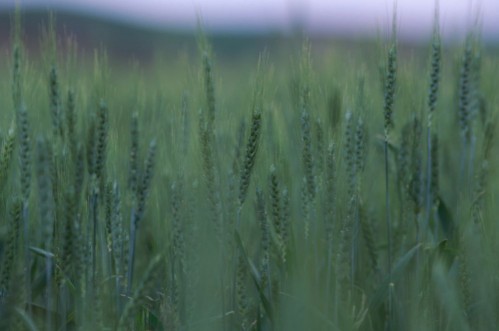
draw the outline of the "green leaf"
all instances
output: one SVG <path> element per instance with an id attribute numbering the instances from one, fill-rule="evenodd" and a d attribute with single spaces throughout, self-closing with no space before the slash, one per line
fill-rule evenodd
<path id="1" fill-rule="evenodd" d="M 236 243 L 239 247 L 244 259 L 249 266 L 250 274 L 258 293 L 263 307 L 268 316 L 271 323 L 273 323 L 273 316 L 272 307 L 270 302 L 266 297 L 264 292 L 260 285 L 260 280 L 261 278 L 257 269 L 247 255 L 246 251 L 243 244 L 238 231 L 235 229 L 235 237 Z"/>
<path id="2" fill-rule="evenodd" d="M 46 258 L 54 258 L 55 255 L 52 253 L 43 249 L 31 246 L 30 245 L 29 249 L 36 254 Z"/>
<path id="3" fill-rule="evenodd" d="M 20 315 L 21 319 L 24 323 L 28 330 L 33 331 L 38 331 L 38 329 L 35 324 L 31 318 L 24 310 L 17 308 L 15 308 L 15 311 Z"/>
<path id="4" fill-rule="evenodd" d="M 454 235 L 455 229 L 455 225 L 451 212 L 443 200 L 439 195 L 438 198 L 438 208 L 437 213 L 438 219 L 442 227 L 442 229 L 445 235 L 448 239 L 452 239 Z"/>
<path id="5" fill-rule="evenodd" d="M 369 310 L 372 311 L 374 310 L 382 303 L 388 298 L 388 293 L 390 282 L 395 282 L 402 274 L 402 273 L 412 259 L 416 254 L 418 250 L 422 247 L 422 244 L 417 244 L 402 256 L 397 262 L 394 266 L 391 275 L 391 281 L 389 275 L 386 275 L 384 279 L 375 291 L 373 295 L 370 299 L 369 306 Z"/>
<path id="6" fill-rule="evenodd" d="M 431 256 L 433 261 L 432 264 L 436 260 L 440 261 L 447 268 L 447 272 L 450 269 L 458 253 L 452 248 L 451 244 L 448 239 L 444 239 L 438 243 L 435 247 L 431 248 L 432 252 Z"/>

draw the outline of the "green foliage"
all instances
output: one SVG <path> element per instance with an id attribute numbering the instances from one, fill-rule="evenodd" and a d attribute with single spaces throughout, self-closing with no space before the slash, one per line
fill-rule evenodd
<path id="1" fill-rule="evenodd" d="M 287 55 L 262 55 L 255 71 L 249 58 L 214 61 L 216 50 L 204 35 L 199 38 L 200 58 L 161 59 L 130 70 L 101 49 L 90 59 L 82 57 L 76 66 L 74 40 L 68 41 L 68 53 L 50 23 L 41 57 L 24 51 L 17 17 L 10 64 L 0 64 L 1 143 L 0 148 L 0 328 L 11 330 L 367 330 L 494 330 L 499 323 L 499 263 L 495 253 L 499 249 L 496 195 L 499 187 L 496 135 L 498 58 L 470 34 L 462 50 L 445 45 L 435 28 L 428 62 L 415 60 L 426 56 L 416 47 L 408 58 L 406 46 L 393 40 L 382 61 L 387 63 L 380 79 L 376 60 L 362 50 L 363 44 L 345 50 L 335 44 L 315 50 L 308 41 L 289 63 Z"/>

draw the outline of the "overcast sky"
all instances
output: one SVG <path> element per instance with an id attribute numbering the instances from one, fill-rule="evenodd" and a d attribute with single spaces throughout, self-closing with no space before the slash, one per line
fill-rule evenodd
<path id="1" fill-rule="evenodd" d="M 44 8 L 62 8 L 86 12 L 93 12 L 103 15 L 108 15 L 146 25 L 185 28 L 195 28 L 198 15 L 202 17 L 205 27 L 210 30 L 239 31 L 243 30 L 276 31 L 288 32 L 294 24 L 299 23 L 310 33 L 343 33 L 352 35 L 376 34 L 379 29 L 383 33 L 390 29 L 393 7 L 393 0 L 19 0 L 25 8 L 34 5 Z M 462 37 L 470 26 L 479 18 L 485 36 L 489 39 L 499 40 L 499 0 L 439 0 L 442 32 L 446 37 L 455 36 Z M 435 0 L 398 0 L 398 20 L 399 32 L 402 37 L 419 38 L 427 38 L 431 32 L 435 4 Z M 0 4 L 13 4 L 17 0 L 0 0 Z"/>

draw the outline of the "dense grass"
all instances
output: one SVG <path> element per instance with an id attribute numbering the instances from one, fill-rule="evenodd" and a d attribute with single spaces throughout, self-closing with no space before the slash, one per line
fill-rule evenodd
<path id="1" fill-rule="evenodd" d="M 400 48 L 395 38 L 379 48 L 379 57 L 332 49 L 315 52 L 306 41 L 290 58 L 276 58 L 264 52 L 254 63 L 217 61 L 216 50 L 200 35 L 198 57 L 156 62 L 143 67 L 136 62 L 125 68 L 114 64 L 102 49 L 91 59 L 81 57 L 74 40 L 59 39 L 50 23 L 41 39 L 43 54 L 34 58 L 25 53 L 18 24 L 9 51 L 2 53 L 0 88 L 1 121 L 0 178 L 1 223 L 0 320 L 2 329 L 22 330 L 494 330 L 499 323 L 499 276 L 497 206 L 498 177 L 495 170 L 498 59 L 471 34 L 461 47 L 442 48 L 437 28 L 425 51 Z"/>

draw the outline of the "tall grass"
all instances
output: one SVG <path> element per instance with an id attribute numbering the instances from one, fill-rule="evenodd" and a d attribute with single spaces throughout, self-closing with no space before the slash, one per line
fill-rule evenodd
<path id="1" fill-rule="evenodd" d="M 412 58 L 394 35 L 381 59 L 356 52 L 361 46 L 346 51 L 334 43 L 333 50 L 315 51 L 313 42 L 306 42 L 291 60 L 263 52 L 257 64 L 215 57 L 217 49 L 202 34 L 198 41 L 198 54 L 185 62 L 145 63 L 143 75 L 124 68 L 101 48 L 90 59 L 75 52 L 74 40 L 67 41 L 70 51 L 65 52 L 53 20 L 42 37 L 44 47 L 40 57 L 24 50 L 19 16 L 15 17 L 9 64 L 0 64 L 0 87 L 0 105 L 5 109 L 0 126 L 0 328 L 9 330 L 494 330 L 499 323 L 499 278 L 497 225 L 496 122 L 499 101 L 495 93 L 498 55 L 481 45 L 475 31 L 463 43 L 463 48 L 449 46 L 440 38 L 437 18 L 430 46 L 430 61 L 425 65 L 425 50 L 411 48 Z M 383 61 L 381 76 L 375 63 Z"/>

